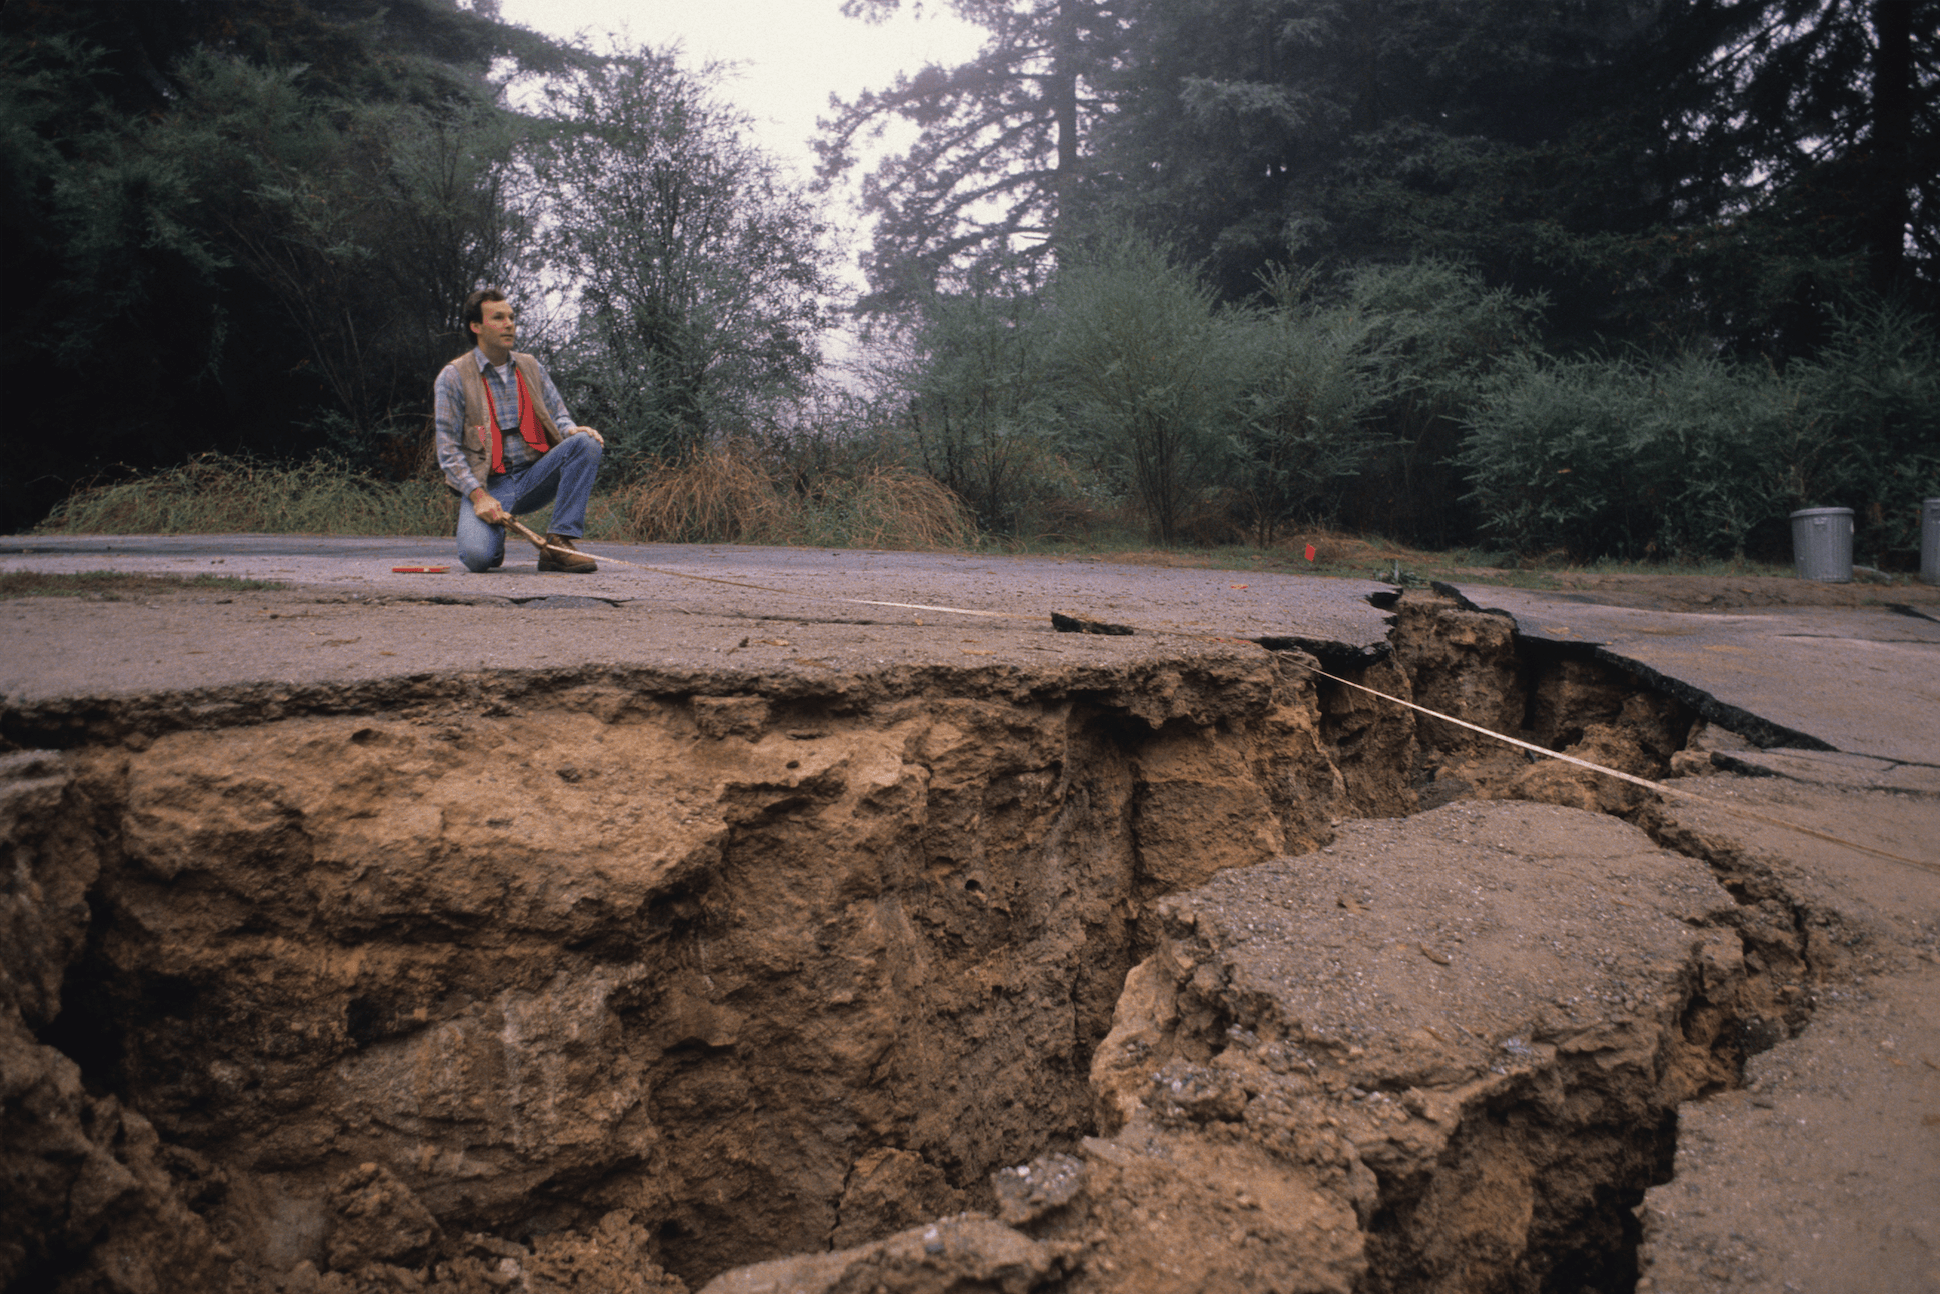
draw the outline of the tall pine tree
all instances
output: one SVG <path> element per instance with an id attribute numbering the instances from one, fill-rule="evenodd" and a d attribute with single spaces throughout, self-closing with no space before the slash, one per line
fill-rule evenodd
<path id="1" fill-rule="evenodd" d="M 1246 292 L 1263 266 L 1284 257 L 1324 267 L 1438 254 L 1476 264 L 1495 282 L 1550 295 L 1552 321 L 1565 337 L 1682 341 L 1702 332 L 1747 349 L 1787 352 L 1815 344 L 1828 296 L 1858 284 L 1931 295 L 1940 258 L 1938 0 L 1288 0 L 1140 0 L 1128 14 L 1126 54 L 1108 88 L 1120 106 L 1096 138 L 1099 169 L 1116 205 L 1210 261 L 1228 293 Z"/>
<path id="2" fill-rule="evenodd" d="M 1121 26 L 1120 0 L 952 0 L 953 11 L 989 34 L 977 58 L 954 69 L 931 65 L 841 107 L 819 143 L 824 181 L 843 175 L 853 164 L 857 144 L 880 138 L 894 122 L 914 125 L 918 137 L 907 151 L 882 160 L 861 184 L 865 210 L 875 217 L 874 241 L 864 259 L 873 306 L 886 309 L 973 276 L 1029 274 L 1054 251 L 1085 200 L 1088 134 L 1106 108 L 1100 85 L 1116 57 Z M 899 8 L 902 0 L 845 0 L 851 16 L 882 17 Z"/>

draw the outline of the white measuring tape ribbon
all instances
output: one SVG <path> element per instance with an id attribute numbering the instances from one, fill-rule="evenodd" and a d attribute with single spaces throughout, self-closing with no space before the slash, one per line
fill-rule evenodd
<path id="1" fill-rule="evenodd" d="M 1316 667 L 1306 666 L 1296 659 L 1291 662 L 1318 676 L 1550 759 L 1558 760 L 1627 782 L 1660 794 L 1717 809 L 1724 812 L 1788 830 L 1885 859 L 1940 874 L 1940 864 L 1909 858 L 1743 807 L 1730 804 L 1662 783 L 1643 778 L 1509 736 L 1336 676 Z"/>
<path id="2" fill-rule="evenodd" d="M 1940 863 L 1910 858 L 1736 805 L 1732 805 L 1503 734 L 1326 672 L 1317 666 L 1308 666 L 1285 652 L 1274 651 L 1279 656 L 1317 676 L 1547 758 L 1565 762 L 1673 798 L 1680 799 L 1940 875 Z M 827 596 L 658 568 L 575 550 L 595 560 L 612 562 L 651 573 L 817 601 L 1039 622 L 1043 617 L 1016 613 Z M 1229 642 L 1252 642 L 1240 637 L 1207 634 L 1178 628 L 1139 629 L 1150 636 L 1168 635 Z M 548 547 L 540 537 L 514 519 L 508 523 L 541 549 Z"/>

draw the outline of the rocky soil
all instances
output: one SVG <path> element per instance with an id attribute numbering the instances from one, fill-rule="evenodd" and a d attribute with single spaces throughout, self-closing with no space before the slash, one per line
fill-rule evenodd
<path id="1" fill-rule="evenodd" d="M 1858 758 L 1767 754 L 1720 761 L 1757 770 L 1756 777 L 1712 776 L 1698 784 L 1712 803 L 1666 806 L 1656 833 L 1706 860 L 1749 912 L 1788 908 L 1827 915 L 1814 957 L 1825 968 L 1812 989 L 1810 1026 L 1748 1059 L 1742 1084 L 1682 1109 L 1673 1178 L 1647 1192 L 1641 1294 L 1782 1291 L 1857 1294 L 1873 1291 L 1940 1291 L 1940 846 L 1940 767 L 1888 769 Z M 1724 805 L 1815 826 L 1926 864 L 1919 869 L 1727 813 Z"/>
<path id="2" fill-rule="evenodd" d="M 9 709 L 0 787 L 0 1217 L 0 1285 L 17 1290 L 899 1290 L 1619 1290 L 1685 1249 L 1664 1191 L 1696 1143 L 1676 1134 L 1693 1098 L 1739 1099 L 1746 1062 L 1795 1036 L 1825 995 L 1887 970 L 1892 939 L 1691 814 L 1669 814 L 1644 791 L 1544 762 L 1315 677 L 1313 657 L 1231 643 L 1172 660 L 844 673 L 591 671 L 376 680 L 268 713 L 219 695 Z M 1390 656 L 1354 667 L 1366 684 L 1644 776 L 1709 772 L 1740 743 L 1593 661 L 1520 655 L 1507 620 L 1414 593 L 1399 602 Z"/>

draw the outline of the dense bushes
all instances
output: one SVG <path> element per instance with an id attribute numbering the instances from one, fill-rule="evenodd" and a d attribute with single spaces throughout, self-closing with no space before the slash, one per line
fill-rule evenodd
<path id="1" fill-rule="evenodd" d="M 906 352 L 882 377 L 909 448 L 909 460 L 964 497 L 985 529 L 1004 535 L 1067 534 L 1115 525 L 1142 529 L 1156 541 L 1273 542 L 1291 525 L 1313 522 L 1371 526 L 1446 543 L 1465 539 L 1472 527 L 1446 464 L 1479 383 L 1526 335 L 1541 303 L 1487 289 L 1473 273 L 1444 262 L 1362 269 L 1330 283 L 1283 273 L 1268 278 L 1257 304 L 1222 306 L 1199 276 L 1135 235 L 1103 236 L 1063 266 L 1040 294 L 935 299 L 914 319 Z"/>
<path id="2" fill-rule="evenodd" d="M 1940 493 L 1940 357 L 1931 321 L 1899 306 L 1857 303 L 1831 320 L 1829 345 L 1785 368 L 1708 353 L 1550 356 L 1540 342 L 1542 302 L 1486 287 L 1475 273 L 1443 261 L 1357 269 L 1330 283 L 1282 274 L 1265 283 L 1260 305 L 1221 306 L 1192 272 L 1130 236 L 1066 265 L 1040 296 L 1009 298 L 965 296 L 935 303 L 914 331 L 914 348 L 894 374 L 912 461 L 966 497 L 986 529 L 1019 535 L 1066 530 L 1073 514 L 1138 526 L 1159 542 L 1248 540 L 1268 545 L 1290 526 L 1315 523 L 1378 531 L 1439 547 L 1482 539 L 1517 552 L 1653 560 L 1786 555 L 1789 511 L 1818 505 L 1855 508 L 1861 554 L 1890 562 L 1916 547 L 1920 498 Z"/>
<path id="3" fill-rule="evenodd" d="M 1458 460 L 1491 537 L 1520 552 L 1561 550 L 1575 556 L 1688 557 L 1734 553 L 1779 505 L 1770 461 L 1794 414 L 1781 384 L 1769 377 L 1735 371 L 1715 360 L 1690 357 L 1662 366 L 1628 359 L 1551 361 L 1525 353 L 1486 383 Z"/>
<path id="4" fill-rule="evenodd" d="M 1536 346 L 1546 299 L 1489 287 L 1474 269 L 1433 258 L 1404 264 L 1363 266 L 1347 276 L 1346 308 L 1371 322 L 1388 379 L 1384 398 L 1375 415 L 1386 441 L 1341 500 L 1337 521 L 1353 528 L 1403 536 L 1420 543 L 1445 547 L 1467 542 L 1475 534 L 1476 516 L 1452 476 L 1451 461 L 1464 435 L 1464 419 L 1484 381 L 1509 358 Z"/>
<path id="5" fill-rule="evenodd" d="M 1795 365 L 1787 372 L 1804 416 L 1794 423 L 1800 434 L 1783 445 L 1781 496 L 1789 507 L 1846 506 L 1854 508 L 1861 531 L 1861 551 L 1910 554 L 1918 552 L 1921 499 L 1940 496 L 1940 340 L 1935 320 L 1894 304 L 1873 303 L 1850 310 L 1835 321 L 1832 339 L 1809 360 Z"/>
<path id="6" fill-rule="evenodd" d="M 1146 243 L 1126 238 L 1065 269 L 1053 283 L 1050 295 L 1054 316 L 1043 358 L 1058 396 L 1062 433 L 1109 483 L 1132 498 L 1155 539 L 1168 544 L 1180 539 L 1202 500 L 1232 474 L 1233 443 L 1228 436 L 1257 365 L 1246 317 L 1218 307 L 1209 288 Z"/>
<path id="7" fill-rule="evenodd" d="M 1378 336 L 1382 322 L 1370 312 L 1303 301 L 1308 283 L 1283 275 L 1270 282 L 1276 307 L 1245 320 L 1243 359 L 1248 376 L 1231 442 L 1234 453 L 1232 477 L 1239 520 L 1257 544 L 1271 545 L 1279 528 L 1297 515 L 1334 512 L 1347 485 L 1371 459 L 1395 446 L 1394 438 L 1371 430 L 1372 416 L 1398 385 L 1390 351 Z"/>
<path id="8" fill-rule="evenodd" d="M 886 358 L 874 378 L 894 412 L 891 419 L 911 466 L 928 474 L 966 503 L 981 530 L 999 535 L 1032 534 L 1063 530 L 1072 515 L 1069 503 L 1080 491 L 1053 431 L 1058 425 L 1057 406 L 1042 355 L 1050 316 L 1036 297 L 995 298 L 971 294 L 934 301 L 903 338 L 877 337 Z"/>
<path id="9" fill-rule="evenodd" d="M 1489 534 L 1518 551 L 1561 550 L 1578 557 L 1716 557 L 1752 551 L 1780 557 L 1786 550 L 1786 515 L 1800 507 L 1843 506 L 1855 509 L 1858 551 L 1881 560 L 1917 547 L 1920 499 L 1940 493 L 1940 359 L 1931 324 L 1901 309 L 1873 304 L 1838 318 L 1831 346 L 1784 371 L 1690 355 L 1663 363 L 1638 358 L 1550 360 L 1532 352 L 1519 356 L 1483 385 L 1458 459 Z"/>
<path id="10" fill-rule="evenodd" d="M 1449 347 L 1407 309 L 1371 310 L 1354 296 L 1362 277 L 1329 294 L 1285 275 L 1265 285 L 1267 304 L 1222 307 L 1199 276 L 1135 235 L 1114 234 L 1072 257 L 1041 293 L 935 298 L 913 319 L 899 361 L 878 375 L 914 464 L 964 497 L 985 529 L 1001 535 L 1086 534 L 1115 526 L 1142 529 L 1159 542 L 1252 538 L 1267 544 L 1291 521 L 1329 519 L 1357 505 L 1353 481 L 1365 468 L 1404 477 L 1400 462 L 1446 414 Z M 1412 272 L 1474 285 L 1458 272 L 1437 264 Z"/>

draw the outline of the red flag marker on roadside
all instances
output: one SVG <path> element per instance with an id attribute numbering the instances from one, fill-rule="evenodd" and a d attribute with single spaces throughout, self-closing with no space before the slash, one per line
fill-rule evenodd
<path id="1" fill-rule="evenodd" d="M 1305 557 L 1308 562 L 1314 562 L 1316 558 L 1316 549 L 1314 545 L 1308 544 L 1305 548 Z"/>

